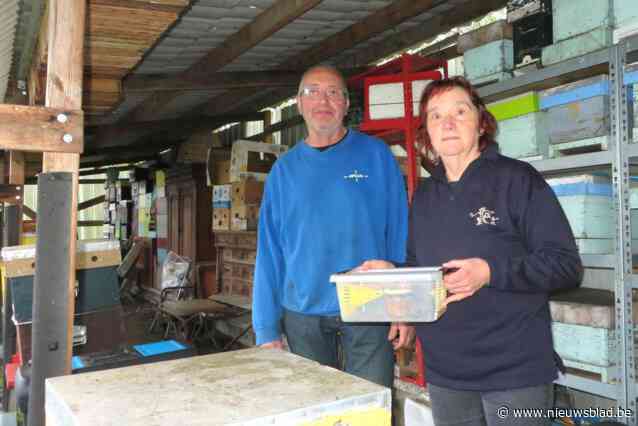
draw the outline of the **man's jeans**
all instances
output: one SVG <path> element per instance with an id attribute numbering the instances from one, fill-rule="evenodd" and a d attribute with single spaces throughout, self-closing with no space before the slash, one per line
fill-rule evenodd
<path id="1" fill-rule="evenodd" d="M 547 409 L 553 407 L 553 384 L 549 384 L 501 391 L 466 391 L 449 389 L 428 384 L 434 422 L 436 426 L 452 425 L 461 426 L 486 426 L 503 425 L 548 426 L 552 424 L 550 420 L 537 415 L 515 415 L 515 409 Z"/>
<path id="2" fill-rule="evenodd" d="M 282 322 L 289 346 L 292 352 L 325 365 L 342 369 L 346 372 L 387 387 L 392 387 L 394 372 L 394 354 L 390 343 L 387 339 L 389 328 L 388 324 L 346 323 L 342 322 L 339 316 L 316 316 L 306 315 L 284 310 Z"/>

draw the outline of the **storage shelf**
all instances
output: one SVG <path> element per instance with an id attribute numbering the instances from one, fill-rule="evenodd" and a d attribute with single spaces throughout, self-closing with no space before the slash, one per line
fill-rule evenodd
<path id="1" fill-rule="evenodd" d="M 610 49 L 606 48 L 579 57 L 573 58 L 551 66 L 516 77 L 481 87 L 478 90 L 479 95 L 484 99 L 486 103 L 509 97 L 532 90 L 542 90 L 607 72 L 610 55 Z M 638 51 L 638 34 L 627 38 L 627 53 Z"/>
<path id="2" fill-rule="evenodd" d="M 487 103 L 506 98 L 530 91 L 542 90 L 596 75 L 609 73 L 610 64 L 616 61 L 616 45 L 575 58 L 510 79 L 480 87 L 477 92 Z M 529 162 L 532 166 L 545 175 L 549 175 L 557 173 L 606 168 L 614 175 L 620 172 L 611 168 L 615 161 L 615 153 L 611 151 L 602 151 Z M 632 391 L 627 395 L 620 384 L 608 384 L 600 381 L 570 373 L 563 376 L 555 383 L 572 388 L 622 402 L 628 396 L 634 397 L 638 392 Z M 618 253 L 600 255 L 580 255 L 585 267 L 611 269 L 616 267 Z M 638 34 L 624 40 L 628 63 L 638 60 Z M 638 144 L 623 144 L 620 148 L 631 164 L 638 160 Z M 625 279 L 625 287 L 638 288 L 638 274 L 629 274 Z M 622 121 L 628 117 L 619 117 Z M 624 326 L 621 334 L 625 334 Z"/>
<path id="3" fill-rule="evenodd" d="M 539 172 L 555 172 L 570 171 L 576 169 L 585 169 L 594 167 L 609 166 L 611 165 L 612 157 L 612 153 L 608 151 L 603 151 L 599 152 L 595 152 L 568 156 L 542 160 L 530 161 L 530 164 L 534 166 Z"/>
<path id="4" fill-rule="evenodd" d="M 571 373 L 567 373 L 559 378 L 554 383 L 574 389 L 590 393 L 612 399 L 618 399 L 618 386 L 615 384 L 611 384 L 603 383 L 599 381 L 582 377 Z"/>

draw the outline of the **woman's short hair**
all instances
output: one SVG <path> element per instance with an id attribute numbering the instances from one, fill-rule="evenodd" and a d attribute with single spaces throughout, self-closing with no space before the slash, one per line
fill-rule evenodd
<path id="1" fill-rule="evenodd" d="M 483 132 L 479 139 L 479 150 L 482 151 L 488 146 L 496 143 L 497 122 L 493 115 L 488 111 L 483 101 L 478 94 L 476 90 L 468 80 L 460 76 L 456 76 L 450 78 L 434 81 L 429 84 L 424 91 L 421 97 L 419 105 L 419 126 L 417 130 L 416 144 L 419 151 L 423 156 L 423 165 L 427 170 L 431 170 L 438 162 L 438 157 L 434 151 L 430 138 L 427 132 L 427 106 L 430 100 L 435 96 L 454 88 L 459 88 L 465 91 L 468 95 L 473 105 L 477 108 L 479 116 L 479 127 Z"/>

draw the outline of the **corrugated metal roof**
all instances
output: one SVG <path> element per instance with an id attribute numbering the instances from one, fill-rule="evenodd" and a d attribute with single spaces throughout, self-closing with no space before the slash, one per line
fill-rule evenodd
<path id="1" fill-rule="evenodd" d="M 5 97 L 14 56 L 14 41 L 16 33 L 16 28 L 18 21 L 19 0 L 3 0 L 0 5 L 0 100 L 4 101 Z"/>
<path id="2" fill-rule="evenodd" d="M 273 4 L 273 0 L 199 0 L 194 3 L 181 19 L 155 47 L 136 70 L 134 74 L 178 73 L 186 70 L 240 29 Z M 360 0 L 325 0 L 256 46 L 243 53 L 231 63 L 222 68 L 223 71 L 273 69 L 287 59 L 343 30 L 372 13 L 391 4 L 391 0 L 376 1 Z"/>

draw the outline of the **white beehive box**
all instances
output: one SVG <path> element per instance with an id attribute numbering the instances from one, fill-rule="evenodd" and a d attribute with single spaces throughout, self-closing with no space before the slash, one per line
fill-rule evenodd
<path id="1" fill-rule="evenodd" d="M 391 395 L 389 389 L 281 350 L 253 348 L 236 351 L 47 379 L 45 384 L 47 425 L 60 426 L 148 426 L 241 425 L 246 426 L 267 425 L 330 425 L 391 426 Z"/>
<path id="2" fill-rule="evenodd" d="M 370 85 L 369 87 L 368 102 L 370 119 L 385 119 L 402 118 L 405 116 L 404 93 L 403 83 L 398 82 L 396 83 L 390 83 Z M 412 82 L 413 115 L 418 116 L 419 101 L 423 92 L 427 86 L 432 80 L 417 80 Z"/>
<path id="3" fill-rule="evenodd" d="M 445 312 L 443 303 L 446 297 L 446 291 L 442 281 L 442 269 L 438 267 L 429 268 L 410 268 L 380 269 L 362 272 L 354 272 L 343 274 L 335 274 L 330 277 L 330 281 L 336 283 L 342 320 L 350 322 L 391 322 L 395 321 L 410 322 L 431 322 L 439 318 Z"/>

